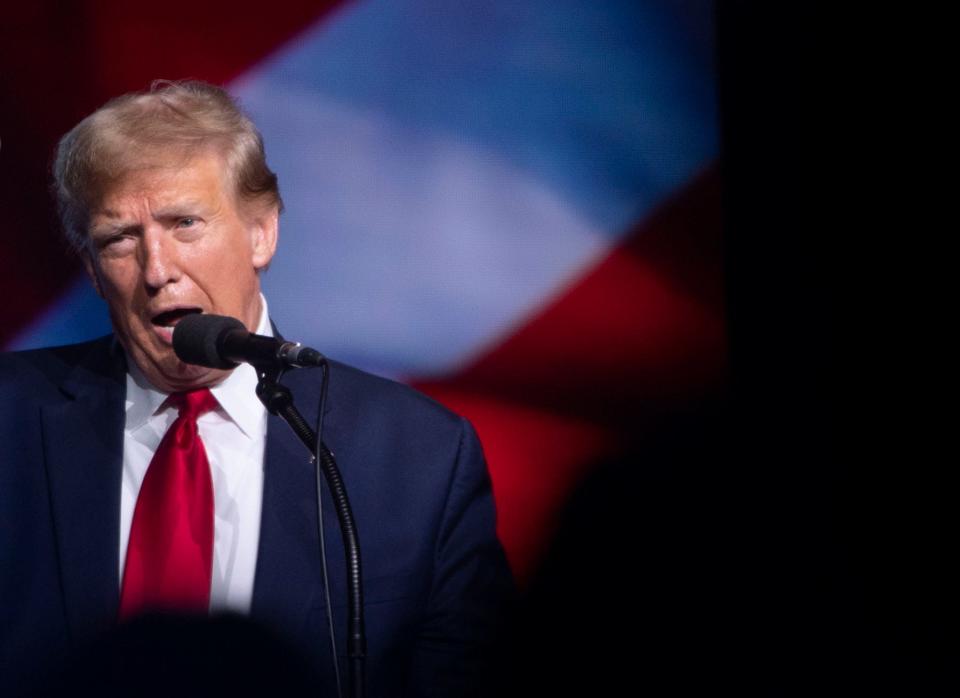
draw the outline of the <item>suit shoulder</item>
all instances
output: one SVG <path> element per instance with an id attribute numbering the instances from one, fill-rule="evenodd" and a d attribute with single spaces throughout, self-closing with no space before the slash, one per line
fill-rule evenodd
<path id="1" fill-rule="evenodd" d="M 372 374 L 352 366 L 331 360 L 330 395 L 341 403 L 355 403 L 363 412 L 388 413 L 393 416 L 423 422 L 434 423 L 438 426 L 444 425 L 448 428 L 459 429 L 465 420 L 459 415 L 432 398 L 400 382 Z"/>
<path id="2" fill-rule="evenodd" d="M 113 337 L 107 336 L 91 341 L 67 345 L 2 353 L 0 357 L 0 384 L 7 390 L 14 386 L 24 386 L 40 394 L 46 388 L 56 388 L 80 365 L 89 361 L 91 356 L 100 353 L 106 355 Z"/>

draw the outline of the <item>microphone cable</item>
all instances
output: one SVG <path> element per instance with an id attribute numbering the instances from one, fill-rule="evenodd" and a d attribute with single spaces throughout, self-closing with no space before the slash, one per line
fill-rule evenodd
<path id="1" fill-rule="evenodd" d="M 361 557 L 358 532 L 343 480 L 332 453 L 324 444 L 321 437 L 322 433 L 330 367 L 324 357 L 321 362 L 323 371 L 320 401 L 316 425 L 315 458 L 318 502 L 318 529 L 321 541 L 321 556 L 324 567 L 323 572 L 332 644 L 336 656 L 335 643 L 333 639 L 333 620 L 326 567 L 325 544 L 323 536 L 321 501 L 322 497 L 322 479 L 326 480 L 337 511 L 346 558 L 347 584 L 347 657 L 351 698 L 363 698 L 366 692 L 364 667 L 365 663 L 366 645 L 362 585 Z M 336 680 L 340 691 L 339 662 L 335 662 Z"/>
<path id="2" fill-rule="evenodd" d="M 329 365 L 325 359 L 320 367 L 322 374 L 322 381 L 319 402 L 319 409 L 316 422 L 316 443 L 313 457 L 315 469 L 315 475 L 317 502 L 318 529 L 321 565 L 322 569 L 322 579 L 331 647 L 337 698 L 343 698 L 339 662 L 332 609 L 324 531 L 322 473 L 320 463 L 325 406 L 327 394 L 329 370 Z"/>

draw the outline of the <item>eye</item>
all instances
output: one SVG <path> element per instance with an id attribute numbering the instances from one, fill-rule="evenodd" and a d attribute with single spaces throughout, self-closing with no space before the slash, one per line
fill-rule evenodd
<path id="1" fill-rule="evenodd" d="M 182 228 L 186 228 L 193 227 L 197 222 L 195 218 L 191 217 L 185 217 L 178 220 L 178 227 Z"/>
<path id="2" fill-rule="evenodd" d="M 108 237 L 100 239 L 98 242 L 99 247 L 103 248 L 117 244 L 128 238 L 129 236 L 122 234 L 118 234 L 116 235 L 112 235 Z"/>
<path id="3" fill-rule="evenodd" d="M 95 247 L 99 254 L 112 257 L 122 256 L 127 254 L 135 248 L 134 238 L 128 234 L 117 234 L 101 238 L 94 241 Z"/>

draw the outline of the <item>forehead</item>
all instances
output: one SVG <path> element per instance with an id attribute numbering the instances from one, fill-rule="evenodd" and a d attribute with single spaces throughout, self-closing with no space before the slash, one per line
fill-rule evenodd
<path id="1" fill-rule="evenodd" d="M 138 167 L 123 172 L 104 187 L 99 203 L 91 213 L 94 218 L 102 216 L 112 218 L 123 214 L 124 210 L 145 205 L 151 207 L 175 204 L 217 204 L 232 203 L 232 191 L 226 185 L 225 169 L 221 158 L 216 153 L 201 153 L 191 157 L 158 157 Z"/>

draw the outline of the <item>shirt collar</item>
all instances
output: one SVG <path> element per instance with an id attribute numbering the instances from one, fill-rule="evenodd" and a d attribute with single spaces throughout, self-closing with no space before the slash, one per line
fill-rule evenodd
<path id="1" fill-rule="evenodd" d="M 258 380 L 255 369 L 245 362 L 229 373 L 223 381 L 210 389 L 218 402 L 220 409 L 230 419 L 249 437 L 254 437 L 258 431 L 265 412 L 264 405 L 254 396 Z M 152 386 L 135 363 L 127 356 L 126 426 L 133 431 L 147 422 L 151 417 L 159 412 L 169 394 L 161 391 Z M 261 313 L 255 334 L 273 336 L 266 299 L 261 293 Z"/>

